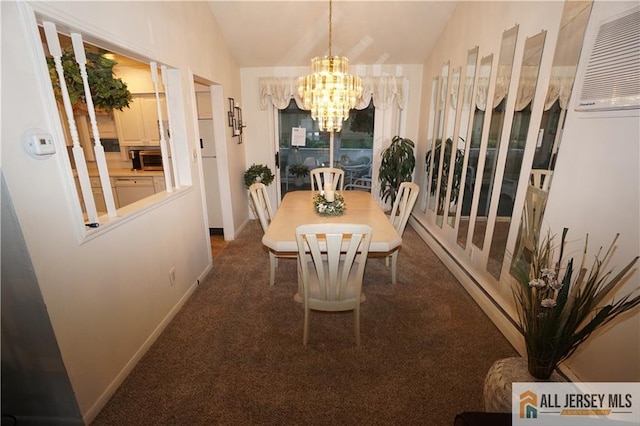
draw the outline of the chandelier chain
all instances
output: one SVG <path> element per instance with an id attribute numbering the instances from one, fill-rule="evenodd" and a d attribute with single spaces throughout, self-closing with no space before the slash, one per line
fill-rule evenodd
<path id="1" fill-rule="evenodd" d="M 329 3 L 329 56 L 332 56 L 332 1 L 330 0 Z"/>

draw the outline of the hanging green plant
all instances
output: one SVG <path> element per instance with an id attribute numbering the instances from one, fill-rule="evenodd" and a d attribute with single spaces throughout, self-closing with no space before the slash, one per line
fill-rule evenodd
<path id="1" fill-rule="evenodd" d="M 275 176 L 274 175 L 268 166 L 261 164 L 254 164 L 245 171 L 244 176 L 244 183 L 247 190 L 253 183 L 260 182 L 266 186 L 270 185 L 273 181 Z"/>
<path id="2" fill-rule="evenodd" d="M 105 51 L 96 52 L 86 51 L 86 65 L 88 81 L 95 109 L 101 109 L 109 112 L 114 109 L 121 110 L 129 105 L 132 100 L 132 96 L 125 83 L 121 78 L 116 78 L 113 69 L 117 62 L 103 56 Z M 61 59 L 63 70 L 71 104 L 75 109 L 86 110 L 86 97 L 79 66 L 75 60 L 75 56 L 71 47 L 63 49 Z M 61 101 L 62 97 L 58 76 L 53 58 L 47 57 L 50 76 L 56 97 Z"/>

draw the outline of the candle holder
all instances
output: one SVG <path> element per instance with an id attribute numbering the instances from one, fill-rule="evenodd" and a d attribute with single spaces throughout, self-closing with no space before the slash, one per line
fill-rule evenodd
<path id="1" fill-rule="evenodd" d="M 339 216 L 343 214 L 346 207 L 343 196 L 336 192 L 333 192 L 334 201 L 328 201 L 323 192 L 314 195 L 313 202 L 314 208 L 317 213 L 322 216 Z"/>
<path id="2" fill-rule="evenodd" d="M 243 122 L 242 115 L 242 111 L 240 105 L 236 104 L 234 98 L 228 98 L 229 103 L 228 120 L 228 124 L 232 129 L 232 136 L 238 137 L 238 144 L 241 144 L 243 140 L 243 129 L 247 125 Z"/>

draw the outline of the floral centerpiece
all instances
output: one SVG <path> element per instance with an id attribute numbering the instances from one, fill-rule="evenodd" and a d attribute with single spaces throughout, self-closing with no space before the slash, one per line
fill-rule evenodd
<path id="1" fill-rule="evenodd" d="M 596 256 L 589 272 L 585 266 L 585 260 L 588 242 L 587 236 L 581 264 L 576 267 L 572 258 L 564 266 L 562 258 L 567 231 L 566 227 L 563 231 L 558 260 L 554 262 L 554 237 L 549 234 L 534 248 L 528 270 L 518 269 L 518 285 L 514 292 L 518 307 L 519 329 L 524 337 L 528 358 L 528 369 L 530 374 L 536 378 L 545 380 L 549 378 L 558 364 L 572 355 L 578 347 L 582 343 L 597 329 L 614 320 L 617 316 L 640 305 L 640 295 L 631 298 L 632 292 L 616 301 L 609 300 L 611 294 L 637 261 L 638 255 L 615 276 L 611 276 L 611 271 L 603 272 L 603 266 L 609 258 L 618 235 L 601 261 L 599 252 Z"/>
<path id="2" fill-rule="evenodd" d="M 320 192 L 314 196 L 313 200 L 313 204 L 315 209 L 317 213 L 323 216 L 338 216 L 342 214 L 346 208 L 343 196 L 336 192 L 333 192 L 333 201 L 328 201 L 325 197 L 324 193 Z"/>

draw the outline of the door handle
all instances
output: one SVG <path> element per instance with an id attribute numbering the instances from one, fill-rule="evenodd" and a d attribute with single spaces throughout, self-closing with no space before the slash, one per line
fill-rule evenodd
<path id="1" fill-rule="evenodd" d="M 275 155 L 275 167 L 278 168 L 279 168 L 279 152 L 276 152 Z"/>

